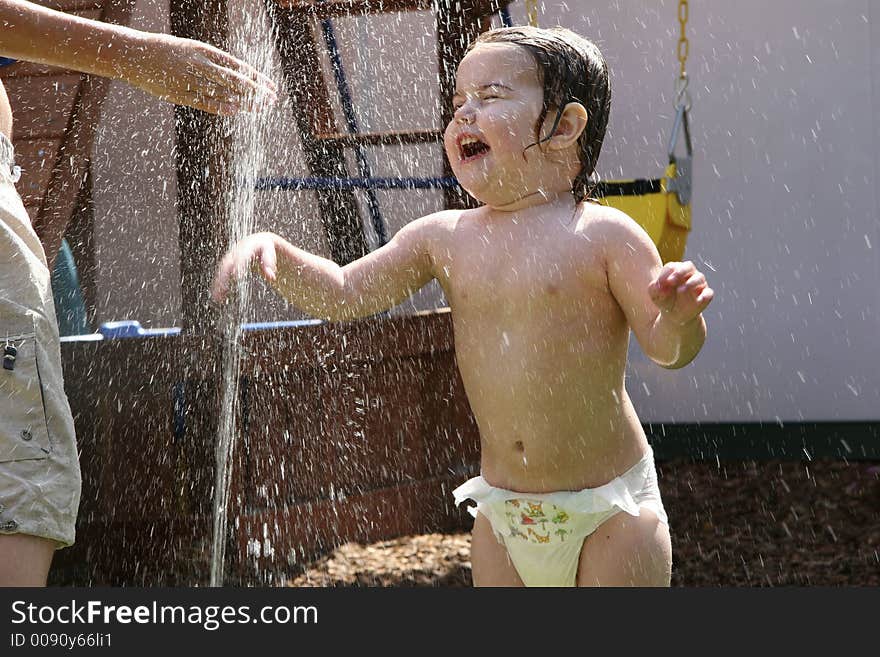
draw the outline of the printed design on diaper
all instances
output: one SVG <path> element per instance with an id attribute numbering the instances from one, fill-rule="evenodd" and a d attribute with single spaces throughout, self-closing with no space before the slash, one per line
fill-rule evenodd
<path id="1" fill-rule="evenodd" d="M 516 537 L 537 544 L 548 544 L 552 542 L 563 542 L 566 536 L 572 533 L 569 514 L 562 509 L 548 502 L 523 499 L 511 499 L 505 501 L 505 511 L 510 537 Z"/>

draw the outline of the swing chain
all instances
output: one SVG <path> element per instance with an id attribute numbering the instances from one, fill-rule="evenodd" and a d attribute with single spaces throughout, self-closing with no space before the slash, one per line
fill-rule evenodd
<path id="1" fill-rule="evenodd" d="M 689 54 L 689 41 L 686 35 L 686 28 L 689 16 L 689 7 L 688 0 L 679 0 L 678 11 L 678 18 L 680 25 L 680 37 L 678 43 L 678 58 L 680 65 L 680 78 L 686 78 L 686 72 L 685 68 L 687 59 Z"/>
<path id="2" fill-rule="evenodd" d="M 689 53 L 689 42 L 686 35 L 686 28 L 689 16 L 689 7 L 688 0 L 679 0 L 678 9 L 678 18 L 680 25 L 680 36 L 677 48 L 678 59 L 680 66 L 680 73 L 675 86 L 675 96 L 676 114 L 668 146 L 668 155 L 670 164 L 675 164 L 676 168 L 675 178 L 665 180 L 667 191 L 675 193 L 681 206 L 689 205 L 692 193 L 692 171 L 693 151 L 688 118 L 692 102 L 688 87 L 688 79 L 686 71 L 686 63 Z M 679 136 L 683 132 L 684 136 L 685 156 L 675 156 L 675 149 Z"/>
<path id="3" fill-rule="evenodd" d="M 530 26 L 534 27 L 538 27 L 538 13 L 537 0 L 525 0 L 525 4 L 528 22 Z"/>
<path id="4" fill-rule="evenodd" d="M 676 100 L 676 106 L 684 105 L 689 110 L 691 106 L 691 99 L 688 89 L 688 79 L 686 69 L 686 63 L 689 53 L 689 41 L 686 35 L 686 29 L 689 16 L 689 7 L 688 0 L 679 0 L 678 9 L 678 18 L 680 26 L 680 36 L 677 46 L 677 55 L 680 66 L 680 73 L 676 83 L 676 88 L 675 92 Z"/>

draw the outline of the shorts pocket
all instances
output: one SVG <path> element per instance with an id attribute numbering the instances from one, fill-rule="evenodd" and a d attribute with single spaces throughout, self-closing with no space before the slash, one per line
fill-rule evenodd
<path id="1" fill-rule="evenodd" d="M 4 316 L 0 310 L 0 354 L 3 358 L 3 365 L 0 369 L 0 456 L 0 462 L 45 458 L 52 452 L 37 359 L 35 319 L 28 315 Z"/>

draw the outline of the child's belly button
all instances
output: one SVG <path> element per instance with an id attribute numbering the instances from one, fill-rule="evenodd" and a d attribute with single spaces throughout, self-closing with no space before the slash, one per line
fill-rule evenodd
<path id="1" fill-rule="evenodd" d="M 528 466 L 528 460 L 525 451 L 524 444 L 521 440 L 514 441 L 514 450 L 520 457 L 524 468 Z"/>

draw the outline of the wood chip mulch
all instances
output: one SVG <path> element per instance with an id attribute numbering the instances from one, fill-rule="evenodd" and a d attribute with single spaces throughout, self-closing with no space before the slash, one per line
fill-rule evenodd
<path id="1" fill-rule="evenodd" d="M 798 462 L 762 461 L 708 462 L 672 461 L 657 463 L 660 486 L 671 524 L 674 558 L 672 586 L 880 586 L 880 463 L 818 460 Z M 382 587 L 427 586 L 459 587 L 471 585 L 469 532 L 409 536 L 367 545 L 348 543 L 312 563 L 295 576 L 288 585 L 331 587 L 364 586 Z"/>

